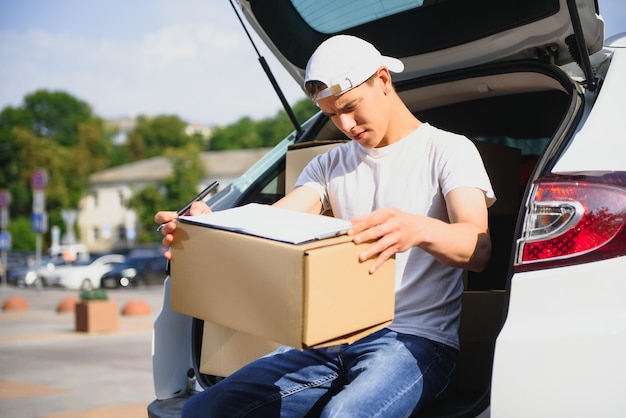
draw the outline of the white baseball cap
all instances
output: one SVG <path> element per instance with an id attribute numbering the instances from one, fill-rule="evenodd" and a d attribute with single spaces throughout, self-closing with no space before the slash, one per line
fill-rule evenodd
<path id="1" fill-rule="evenodd" d="M 316 101 L 332 95 L 338 96 L 361 84 L 371 77 L 381 66 L 387 67 L 391 72 L 398 73 L 404 71 L 404 64 L 399 59 L 381 55 L 379 51 L 370 43 L 357 37 L 348 35 L 337 35 L 326 40 L 317 48 L 307 63 L 305 75 L 305 84 L 309 81 L 320 81 L 328 87 L 317 94 L 313 99 Z"/>

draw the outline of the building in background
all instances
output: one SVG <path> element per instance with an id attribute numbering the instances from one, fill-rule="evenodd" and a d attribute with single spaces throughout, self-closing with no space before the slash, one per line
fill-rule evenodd
<path id="1" fill-rule="evenodd" d="M 173 173 L 167 157 L 156 157 L 108 169 L 90 175 L 90 193 L 82 198 L 80 203 L 77 222 L 81 244 L 85 245 L 91 252 L 104 252 L 115 248 L 132 246 L 135 238 L 137 219 L 135 212 L 128 208 L 128 202 L 134 194 L 149 185 L 160 185 L 164 179 Z M 205 177 L 198 186 L 199 191 L 214 180 L 219 181 L 220 187 L 224 187 L 242 174 L 268 152 L 270 148 L 226 151 L 211 151 L 200 154 L 205 168 Z"/>

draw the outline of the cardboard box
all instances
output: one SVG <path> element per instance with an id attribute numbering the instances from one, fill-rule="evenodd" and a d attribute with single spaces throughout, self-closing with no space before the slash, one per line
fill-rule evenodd
<path id="1" fill-rule="evenodd" d="M 205 321 L 204 324 L 199 369 L 201 373 L 215 376 L 226 377 L 245 365 L 277 349 L 281 345 L 272 341 L 241 332 L 230 329 Z"/>
<path id="2" fill-rule="evenodd" d="M 371 261 L 360 263 L 357 256 L 370 244 L 355 245 L 347 235 L 297 245 L 196 225 L 179 222 L 175 241 L 172 247 L 171 274 L 171 306 L 173 310 L 229 329 L 301 349 L 354 341 L 389 324 L 393 320 L 395 299 L 394 288 L 395 260 L 389 260 L 374 275 L 368 272 Z"/>

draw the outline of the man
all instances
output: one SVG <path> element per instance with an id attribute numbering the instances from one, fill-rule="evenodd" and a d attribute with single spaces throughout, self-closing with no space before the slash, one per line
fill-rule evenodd
<path id="1" fill-rule="evenodd" d="M 216 385 L 189 399 L 182 412 L 185 417 L 231 416 L 286 417 L 321 416 L 374 416 L 397 417 L 408 416 L 444 395 L 451 386 L 458 359 L 458 332 L 463 269 L 479 271 L 485 267 L 491 251 L 487 220 L 487 208 L 496 200 L 477 150 L 467 138 L 440 130 L 418 120 L 403 103 L 392 85 L 390 71 L 401 72 L 404 67 L 400 60 L 382 55 L 370 44 L 356 37 L 341 35 L 330 38 L 319 46 L 310 59 L 306 70 L 305 90 L 320 108 L 351 141 L 317 157 L 305 167 L 293 191 L 275 204 L 280 207 L 319 214 L 330 208 L 337 217 L 351 220 L 353 227 L 349 232 L 355 243 L 375 241 L 374 245 L 360 255 L 361 260 L 373 259 L 372 272 L 392 256 L 396 257 L 396 299 L 395 318 L 391 325 L 352 344 L 301 351 L 285 347 L 244 367 Z M 165 223 L 163 244 L 170 247 L 175 233 L 174 212 L 160 212 L 154 217 L 157 223 Z M 197 204 L 191 209 L 194 214 L 208 211 L 207 205 Z"/>

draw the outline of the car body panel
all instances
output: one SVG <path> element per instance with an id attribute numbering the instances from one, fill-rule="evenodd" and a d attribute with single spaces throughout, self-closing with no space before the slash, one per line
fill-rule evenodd
<path id="1" fill-rule="evenodd" d="M 170 296 L 170 278 L 166 277 L 164 284 L 164 303 L 154 322 L 152 352 L 153 376 L 155 395 L 158 400 L 169 399 L 186 393 L 194 385 L 188 374 L 188 370 L 193 370 L 192 351 L 191 343 L 192 339 L 192 318 L 172 310 L 169 304 Z"/>
<path id="2" fill-rule="evenodd" d="M 132 287 L 140 285 L 162 285 L 166 275 L 166 262 L 162 255 L 153 255 L 151 256 L 133 256 L 127 257 L 124 263 L 118 265 L 102 275 L 101 280 L 101 287 L 109 288 L 122 287 Z"/>
<path id="3" fill-rule="evenodd" d="M 15 268 L 7 271 L 7 283 L 19 287 L 27 287 L 35 285 L 39 276 L 37 274 L 37 269 L 34 265 L 30 267 L 25 267 Z"/>
<path id="4" fill-rule="evenodd" d="M 626 49 L 619 49 L 612 51 L 605 49 L 602 55 L 610 60 L 610 65 L 601 86 L 602 94 L 599 95 L 580 130 L 576 134 L 569 147 L 553 168 L 553 172 L 592 171 L 626 171 L 626 143 L 624 125 L 624 106 L 626 102 L 626 83 L 624 83 L 624 74 L 626 74 Z M 597 65 L 606 65 L 601 62 Z M 622 38 L 626 40 L 626 35 Z"/>
<path id="5" fill-rule="evenodd" d="M 85 280 L 89 280 L 92 288 L 96 288 L 100 287 L 100 280 L 102 275 L 112 269 L 116 265 L 125 262 L 125 256 L 118 254 L 108 254 L 93 259 L 85 264 L 80 263 L 68 265 L 57 266 L 54 272 L 54 276 L 58 277 L 58 284 L 63 287 L 70 289 L 81 289 Z"/>
<path id="6" fill-rule="evenodd" d="M 494 417 L 552 417 L 556 416 L 579 417 L 601 416 L 610 417 L 623 416 L 626 406 L 623 390 L 626 386 L 626 358 L 623 354 L 626 350 L 626 305 L 623 300 L 626 289 L 626 256 L 613 259 L 579 265 L 514 274 L 512 279 L 507 320 L 497 339 L 492 382 L 491 409 Z"/>
<path id="7" fill-rule="evenodd" d="M 56 286 L 60 285 L 60 277 L 55 272 L 58 267 L 67 266 L 71 266 L 74 262 L 66 261 L 62 258 L 58 257 L 52 257 L 47 259 L 47 261 L 42 263 L 41 267 L 38 268 L 37 271 L 38 276 L 42 278 L 44 283 L 48 286 Z"/>
<path id="8" fill-rule="evenodd" d="M 626 401 L 621 390 L 626 386 L 626 361 L 622 353 L 626 350 L 626 306 L 622 301 L 626 286 L 626 256 L 556 268 L 541 268 L 531 271 L 515 273 L 511 278 L 509 304 L 506 320 L 496 342 L 491 394 L 491 414 L 496 417 L 557 416 L 579 417 L 596 416 L 621 416 L 626 409 Z M 626 84 L 623 76 L 626 72 L 626 50 L 606 48 L 595 58 L 599 75 L 604 78 L 599 92 L 586 92 L 585 112 L 577 131 L 552 168 L 553 173 L 589 173 L 626 172 L 626 145 L 621 108 L 626 94 Z"/>

